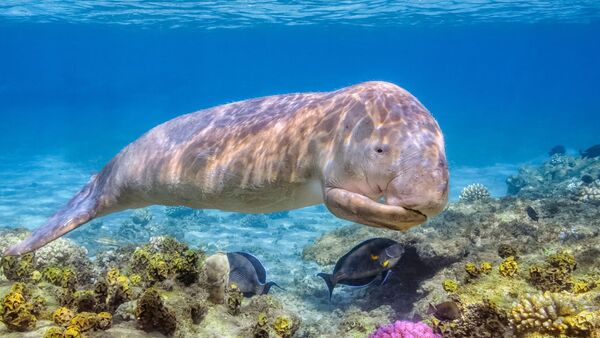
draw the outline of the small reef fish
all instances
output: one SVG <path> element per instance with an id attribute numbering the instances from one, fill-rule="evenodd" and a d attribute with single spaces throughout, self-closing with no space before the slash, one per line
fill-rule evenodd
<path id="1" fill-rule="evenodd" d="M 598 144 L 590 147 L 584 151 L 580 151 L 582 158 L 593 158 L 600 157 L 600 144 Z"/>
<path id="2" fill-rule="evenodd" d="M 320 273 L 316 276 L 323 278 L 327 285 L 329 292 L 329 298 L 331 299 L 334 287 L 339 284 L 357 287 L 361 287 L 368 286 L 381 276 L 381 281 L 380 285 L 385 283 L 391 272 L 391 268 L 395 266 L 404 252 L 404 248 L 397 242 L 386 238 L 372 238 L 357 245 L 337 261 L 332 274 Z"/>
<path id="3" fill-rule="evenodd" d="M 106 246 L 120 247 L 122 245 L 122 241 L 116 240 L 110 237 L 101 237 L 93 240 L 95 243 Z"/>
<path id="4" fill-rule="evenodd" d="M 427 312 L 428 315 L 432 315 L 436 318 L 441 321 L 448 321 L 456 319 L 461 316 L 460 309 L 457 304 L 453 301 L 447 301 L 436 305 L 430 304 Z"/>
<path id="5" fill-rule="evenodd" d="M 589 184 L 593 183 L 594 179 L 591 175 L 585 175 L 581 177 L 582 182 L 589 185 Z"/>
<path id="6" fill-rule="evenodd" d="M 566 150 L 564 146 L 562 145 L 555 145 L 549 152 L 549 156 L 552 156 L 556 154 L 563 155 L 566 153 Z"/>
<path id="7" fill-rule="evenodd" d="M 229 286 L 234 285 L 242 292 L 245 297 L 251 297 L 255 295 L 260 295 L 267 294 L 272 286 L 280 287 L 273 281 L 266 282 L 266 271 L 259 259 L 249 253 L 241 252 L 229 252 L 227 256 L 230 268 L 229 279 Z"/>
<path id="8" fill-rule="evenodd" d="M 533 221 L 538 222 L 539 218 L 539 216 L 535 209 L 532 208 L 534 207 L 528 206 L 526 209 L 527 214 Z"/>

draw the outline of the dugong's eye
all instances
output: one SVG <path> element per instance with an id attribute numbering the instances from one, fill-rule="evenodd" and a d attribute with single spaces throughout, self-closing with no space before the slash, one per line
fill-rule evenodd
<path id="1" fill-rule="evenodd" d="M 375 147 L 375 151 L 379 154 L 382 154 L 386 152 L 387 152 L 388 148 L 389 148 L 388 145 L 378 145 Z"/>

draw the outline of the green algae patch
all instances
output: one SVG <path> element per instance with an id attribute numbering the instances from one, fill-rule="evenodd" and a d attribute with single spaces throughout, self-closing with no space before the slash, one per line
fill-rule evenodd
<path id="1" fill-rule="evenodd" d="M 485 299 L 487 299 L 502 309 L 507 310 L 512 306 L 512 303 L 518 299 L 519 295 L 527 293 L 536 292 L 536 289 L 529 284 L 525 280 L 518 278 L 505 278 L 497 274 L 492 273 L 488 275 L 482 275 L 473 283 L 466 283 L 460 287 L 458 294 L 462 302 L 466 304 L 478 303 Z"/>

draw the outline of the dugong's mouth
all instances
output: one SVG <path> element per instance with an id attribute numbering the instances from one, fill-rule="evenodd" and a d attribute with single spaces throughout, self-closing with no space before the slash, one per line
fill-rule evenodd
<path id="1" fill-rule="evenodd" d="M 427 220 L 427 216 L 423 213 L 414 209 L 408 209 L 398 205 L 393 205 L 377 202 L 366 196 L 340 188 L 328 188 L 325 194 L 325 203 L 329 210 L 336 216 L 359 223 L 371 226 L 391 229 L 396 230 L 406 230 L 415 225 L 423 223 Z"/>

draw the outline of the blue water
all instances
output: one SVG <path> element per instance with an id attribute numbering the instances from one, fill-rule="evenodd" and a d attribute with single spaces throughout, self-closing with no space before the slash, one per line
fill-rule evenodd
<path id="1" fill-rule="evenodd" d="M 318 1 L 241 1 L 208 3 L 144 1 L 51 1 L 35 2 L 11 0 L 0 3 L 0 225 L 36 228 L 74 193 L 119 150 L 152 127 L 178 115 L 237 100 L 279 93 L 332 90 L 367 80 L 392 81 L 413 93 L 437 118 L 445 134 L 451 170 L 453 199 L 467 183 L 484 182 L 496 197 L 505 194 L 504 179 L 524 163 L 540 161 L 555 144 L 564 144 L 571 153 L 600 142 L 600 6 L 597 1 L 562 1 L 502 2 L 466 1 L 363 2 L 345 1 L 330 6 Z M 268 249 L 273 242 L 266 236 L 255 242 L 260 256 L 271 261 L 284 260 L 272 271 L 278 278 L 304 278 L 315 267 L 297 266 L 289 277 L 285 267 L 298 262 L 302 247 L 324 232 L 344 224 L 318 207 L 293 212 L 288 219 L 271 221 L 263 234 L 272 236 L 289 248 L 283 257 Z M 249 239 L 231 234 L 232 226 L 248 237 L 254 231 L 230 219 L 227 227 L 194 230 L 189 240 L 210 250 L 239 249 Z M 103 223 L 106 234 L 119 227 L 125 214 L 108 217 Z M 162 209 L 151 209 L 159 215 Z"/>

